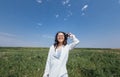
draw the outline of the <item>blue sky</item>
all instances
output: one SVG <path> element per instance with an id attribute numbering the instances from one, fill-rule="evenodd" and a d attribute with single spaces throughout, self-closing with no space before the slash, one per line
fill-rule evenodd
<path id="1" fill-rule="evenodd" d="M 51 46 L 54 42 L 54 38 L 55 34 L 59 31 L 70 32 L 76 35 L 77 38 L 81 41 L 78 47 L 103 48 L 120 48 L 120 0 L 0 0 L 0 46 L 21 46 L 26 47 L 24 46 L 35 47 L 47 47 Z"/>

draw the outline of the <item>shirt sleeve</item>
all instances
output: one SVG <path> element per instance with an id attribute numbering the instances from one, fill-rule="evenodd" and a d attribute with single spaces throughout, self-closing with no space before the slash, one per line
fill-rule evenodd
<path id="1" fill-rule="evenodd" d="M 51 51 L 51 47 L 50 47 L 47 59 L 45 69 L 43 77 L 49 77 L 50 64 L 51 61 L 50 60 Z"/>
<path id="2" fill-rule="evenodd" d="M 69 44 L 69 50 L 71 50 L 80 42 L 76 37 L 75 35 L 71 34 L 70 37 L 72 39 L 72 43 Z"/>

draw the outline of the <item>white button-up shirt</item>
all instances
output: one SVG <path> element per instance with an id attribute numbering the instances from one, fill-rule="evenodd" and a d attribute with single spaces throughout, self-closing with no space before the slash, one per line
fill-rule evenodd
<path id="1" fill-rule="evenodd" d="M 75 37 L 76 36 L 72 34 L 72 37 L 71 37 L 73 41 L 73 42 L 62 47 L 61 50 L 56 52 L 55 49 L 54 45 L 51 46 L 49 50 L 48 57 L 46 63 L 45 71 L 43 77 L 60 77 L 64 75 L 65 74 L 67 74 L 66 64 L 68 60 L 69 51 L 75 47 L 79 42 L 79 40 Z"/>

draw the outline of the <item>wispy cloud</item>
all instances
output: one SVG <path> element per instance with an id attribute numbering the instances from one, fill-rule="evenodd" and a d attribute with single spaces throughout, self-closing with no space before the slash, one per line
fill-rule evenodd
<path id="1" fill-rule="evenodd" d="M 54 39 L 54 37 L 50 35 L 45 35 L 47 34 L 41 36 L 44 38 L 50 39 Z"/>
<path id="2" fill-rule="evenodd" d="M 66 18 L 62 19 L 65 21 L 68 19 Z"/>
<path id="3" fill-rule="evenodd" d="M 37 23 L 38 26 L 42 26 L 44 24 L 40 23 Z"/>
<path id="4" fill-rule="evenodd" d="M 84 11 L 81 15 L 82 16 L 86 15 L 85 14 Z"/>
<path id="5" fill-rule="evenodd" d="M 68 7 L 72 6 L 70 5 L 72 4 L 68 4 Z"/>
<path id="6" fill-rule="evenodd" d="M 2 32 L 0 32 L 0 36 L 4 36 L 11 37 L 17 36 L 16 35 L 8 33 Z"/>
<path id="7" fill-rule="evenodd" d="M 37 0 L 35 1 L 41 4 L 43 1 L 41 0 Z"/>
<path id="8" fill-rule="evenodd" d="M 69 17 L 73 15 L 72 11 L 68 11 L 68 15 L 67 16 Z"/>
<path id="9" fill-rule="evenodd" d="M 88 7 L 88 5 L 84 5 L 81 10 L 81 11 L 85 11 Z"/>
<path id="10" fill-rule="evenodd" d="M 68 4 L 70 1 L 71 0 L 63 0 L 62 3 L 64 5 Z"/>
<path id="11" fill-rule="evenodd" d="M 22 42 L 24 42 L 19 40 L 16 38 L 16 35 L 8 33 L 2 32 L 0 32 L 0 46 L 9 46 L 16 45 Z"/>
<path id="12" fill-rule="evenodd" d="M 118 0 L 119 5 L 120 4 L 120 0 Z"/>
<path id="13" fill-rule="evenodd" d="M 63 5 L 68 8 L 68 7 L 72 7 L 71 6 L 70 0 L 64 0 L 62 1 L 62 5 Z"/>
<path id="14" fill-rule="evenodd" d="M 29 47 L 40 46 L 40 42 L 26 41 L 18 38 L 20 37 L 17 35 L 12 34 L 10 33 L 0 32 L 0 46 L 4 46 L 17 47 L 26 47 L 24 46 Z"/>
<path id="15" fill-rule="evenodd" d="M 55 17 L 58 18 L 59 16 L 59 14 L 56 14 Z"/>
<path id="16" fill-rule="evenodd" d="M 34 26 L 38 29 L 44 25 L 40 22 L 36 24 L 38 25 Z"/>
<path id="17" fill-rule="evenodd" d="M 81 16 L 84 16 L 85 14 L 85 12 L 88 7 L 87 3 L 86 5 L 83 6 L 81 10 L 82 12 Z"/>

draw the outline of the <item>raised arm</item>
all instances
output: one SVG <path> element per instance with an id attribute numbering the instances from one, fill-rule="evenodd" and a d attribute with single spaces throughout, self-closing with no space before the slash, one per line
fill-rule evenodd
<path id="1" fill-rule="evenodd" d="M 69 50 L 71 50 L 80 42 L 76 37 L 75 35 L 70 33 L 70 38 L 72 39 L 72 43 L 69 44 Z"/>

